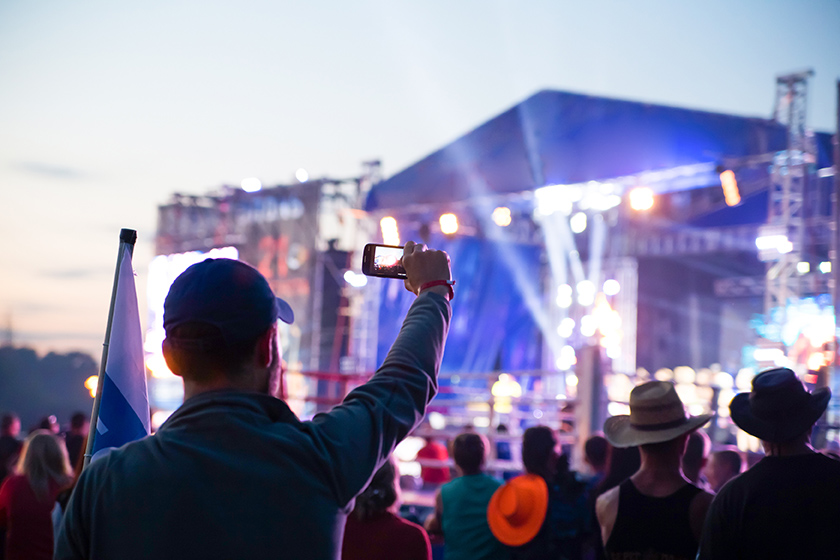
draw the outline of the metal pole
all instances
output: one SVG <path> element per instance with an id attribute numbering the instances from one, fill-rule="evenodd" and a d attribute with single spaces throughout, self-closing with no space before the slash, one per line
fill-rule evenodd
<path id="1" fill-rule="evenodd" d="M 133 251 L 137 236 L 136 230 L 122 228 L 120 234 L 120 242 L 113 285 L 102 355 L 98 378 L 97 389 L 91 415 L 90 428 L 91 432 L 88 437 L 85 451 L 83 469 L 90 463 L 97 424 L 108 354 L 118 283 L 122 261 L 127 247 L 130 259 L 133 255 Z"/>
<path id="2" fill-rule="evenodd" d="M 833 251 L 831 255 L 831 275 L 834 284 L 832 289 L 835 319 L 836 323 L 840 306 L 840 80 L 837 80 L 837 126 L 833 141 L 834 147 L 833 162 L 834 200 L 832 205 L 834 236 Z M 834 390 L 838 372 L 838 355 L 840 351 L 836 334 L 833 338 L 834 359 L 832 365 L 828 370 L 829 379 L 825 380 L 828 387 Z M 838 418 L 828 418 L 829 423 L 838 424 Z"/>

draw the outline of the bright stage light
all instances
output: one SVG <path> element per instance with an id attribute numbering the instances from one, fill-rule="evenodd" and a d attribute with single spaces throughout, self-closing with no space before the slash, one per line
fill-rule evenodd
<path id="1" fill-rule="evenodd" d="M 535 190 L 534 192 L 537 204 L 537 213 L 542 216 L 548 216 L 559 211 L 566 215 L 571 213 L 573 198 L 573 193 L 569 192 L 568 188 L 562 185 L 550 185 Z"/>
<path id="2" fill-rule="evenodd" d="M 578 302 L 580 305 L 587 306 L 591 305 L 595 302 L 596 290 L 594 283 L 589 280 L 583 280 L 577 284 Z"/>
<path id="3" fill-rule="evenodd" d="M 584 315 L 580 321 L 580 331 L 583 336 L 589 337 L 594 335 L 598 327 L 596 318 L 591 315 Z"/>
<path id="4" fill-rule="evenodd" d="M 492 217 L 494 223 L 500 227 L 507 227 L 512 221 L 510 208 L 505 207 L 498 207 L 493 210 Z"/>
<path id="5" fill-rule="evenodd" d="M 295 173 L 295 177 L 300 183 L 304 183 L 308 181 L 309 180 L 309 176 L 308 172 L 304 169 L 303 168 L 299 168 Z"/>
<path id="6" fill-rule="evenodd" d="M 566 377 L 566 383 L 568 386 L 575 387 L 579 384 L 579 380 L 578 378 L 575 374 L 571 374 L 567 376 Z"/>
<path id="7" fill-rule="evenodd" d="M 651 209 L 654 204 L 654 193 L 650 188 L 644 187 L 636 187 L 629 192 L 629 201 L 632 209 L 638 211 L 645 211 Z"/>
<path id="8" fill-rule="evenodd" d="M 367 277 L 363 274 L 358 274 L 351 270 L 347 270 L 344 274 L 344 278 L 347 283 L 354 287 L 360 288 L 365 286 L 367 283 Z"/>
<path id="9" fill-rule="evenodd" d="M 243 191 L 248 192 L 256 192 L 260 191 L 262 187 L 262 183 L 258 178 L 254 177 L 250 177 L 242 180 L 240 184 Z"/>
<path id="10" fill-rule="evenodd" d="M 810 270 L 810 263 L 806 261 L 800 261 L 802 262 L 798 262 L 796 268 L 798 273 L 801 275 L 807 274 Z"/>
<path id="11" fill-rule="evenodd" d="M 610 402 L 607 407 L 608 414 L 612 416 L 629 415 L 630 413 L 629 405 L 621 403 L 615 402 Z"/>
<path id="12" fill-rule="evenodd" d="M 789 246 L 793 247 L 785 234 L 778 234 L 776 235 L 766 235 L 757 237 L 755 242 L 757 249 L 763 251 L 775 249 L 780 253 L 785 253 L 790 252 L 790 249 L 784 250 Z"/>
<path id="13" fill-rule="evenodd" d="M 459 226 L 457 216 L 451 213 L 447 213 L 441 215 L 439 219 L 440 228 L 442 233 L 446 235 L 451 235 L 455 234 L 458 230 Z"/>
<path id="14" fill-rule="evenodd" d="M 735 384 L 738 389 L 742 391 L 751 391 L 751 382 L 755 375 L 755 371 L 750 368 L 741 368 L 735 378 Z"/>
<path id="15" fill-rule="evenodd" d="M 433 411 L 428 414 L 429 423 L 432 428 L 436 430 L 440 430 L 446 427 L 446 419 L 444 415 L 439 412 Z"/>
<path id="16" fill-rule="evenodd" d="M 380 227 L 384 244 L 398 246 L 400 243 L 399 233 L 396 219 L 390 216 L 380 219 Z"/>
<path id="17" fill-rule="evenodd" d="M 569 308 L 572 304 L 572 287 L 568 284 L 563 284 L 558 287 L 556 301 L 557 305 L 562 308 Z"/>
<path id="18" fill-rule="evenodd" d="M 159 349 L 158 351 L 148 354 L 145 359 L 146 366 L 150 371 L 153 378 L 160 379 L 170 379 L 176 376 L 170 371 L 163 355 Z"/>
<path id="19" fill-rule="evenodd" d="M 578 212 L 573 215 L 570 219 L 569 223 L 571 231 L 577 234 L 582 232 L 586 229 L 587 223 L 587 215 L 583 212 Z"/>
<path id="20" fill-rule="evenodd" d="M 721 183 L 725 197 L 725 201 L 728 206 L 736 206 L 741 200 L 735 175 L 732 170 L 727 170 L 720 173 L 720 177 Z"/>
<path id="21" fill-rule="evenodd" d="M 560 337 L 567 339 L 571 337 L 573 333 L 575 326 L 575 320 L 569 317 L 567 317 L 562 320 L 557 328 L 557 332 Z"/>
<path id="22" fill-rule="evenodd" d="M 603 291 L 605 295 L 609 296 L 613 296 L 618 294 L 620 290 L 620 285 L 618 281 L 614 279 L 609 279 L 604 282 L 603 287 Z"/>
<path id="23" fill-rule="evenodd" d="M 98 375 L 94 375 L 87 378 L 84 383 L 85 388 L 89 391 L 91 397 L 95 398 L 98 382 Z"/>
<path id="24" fill-rule="evenodd" d="M 818 268 L 821 273 L 830 273 L 832 269 L 831 264 L 832 263 L 828 261 L 824 261 L 820 263 Z"/>
<path id="25" fill-rule="evenodd" d="M 822 352 L 813 352 L 807 359 L 807 366 L 810 371 L 817 371 L 821 368 L 827 365 L 831 361 L 826 359 L 826 354 Z"/>
<path id="26" fill-rule="evenodd" d="M 564 345 L 561 349 L 555 363 L 557 369 L 561 371 L 569 370 L 571 367 L 577 363 L 575 352 L 573 347 L 569 345 Z"/>
<path id="27" fill-rule="evenodd" d="M 491 394 L 495 397 L 520 397 L 522 394 L 522 389 L 520 384 L 516 381 L 514 377 L 506 373 L 501 373 L 491 389 Z"/>
<path id="28" fill-rule="evenodd" d="M 151 419 L 151 425 L 155 430 L 161 426 L 171 415 L 175 411 L 165 410 L 158 410 L 152 414 Z"/>

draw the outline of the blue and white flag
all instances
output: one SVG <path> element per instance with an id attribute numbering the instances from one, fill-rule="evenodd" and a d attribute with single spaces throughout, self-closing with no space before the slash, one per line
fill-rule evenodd
<path id="1" fill-rule="evenodd" d="M 104 374 L 100 380 L 102 386 L 98 418 L 92 432 L 94 438 L 92 453 L 94 459 L 104 451 L 147 436 L 150 432 L 150 414 L 144 360 L 143 342 L 130 247 L 125 246 L 118 277 L 110 337 Z"/>

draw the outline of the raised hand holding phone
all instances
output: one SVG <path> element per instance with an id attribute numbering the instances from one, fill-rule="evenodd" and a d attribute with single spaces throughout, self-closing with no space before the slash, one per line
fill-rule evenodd
<path id="1" fill-rule="evenodd" d="M 440 284 L 431 286 L 424 289 L 436 292 L 450 299 L 454 293 L 451 286 L 451 271 L 449 255 L 443 251 L 428 249 L 425 244 L 416 244 L 411 241 L 407 241 L 404 248 L 402 263 L 406 271 L 405 288 L 418 295 L 424 285 L 441 281 Z"/>

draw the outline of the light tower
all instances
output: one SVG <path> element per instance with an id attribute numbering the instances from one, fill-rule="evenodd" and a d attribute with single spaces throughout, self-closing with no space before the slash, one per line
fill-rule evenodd
<path id="1" fill-rule="evenodd" d="M 798 299 L 803 292 L 797 267 L 805 250 L 806 221 L 804 200 L 809 167 L 814 161 L 813 141 L 806 131 L 807 79 L 813 75 L 812 69 L 802 72 L 781 76 L 777 80 L 775 120 L 787 126 L 787 149 L 776 154 L 772 163 L 767 224 L 759 230 L 759 258 L 767 262 L 764 310 L 767 323 L 775 322 L 771 314 L 778 309 L 780 314 L 775 320 L 778 327 L 783 326 L 786 320 L 785 309 L 789 298 Z"/>

